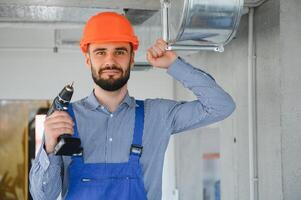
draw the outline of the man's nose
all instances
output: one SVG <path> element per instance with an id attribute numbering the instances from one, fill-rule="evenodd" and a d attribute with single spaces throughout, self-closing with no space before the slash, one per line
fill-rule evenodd
<path id="1" fill-rule="evenodd" d="M 116 64 L 116 61 L 113 53 L 107 53 L 105 57 L 105 65 L 109 65 Z"/>

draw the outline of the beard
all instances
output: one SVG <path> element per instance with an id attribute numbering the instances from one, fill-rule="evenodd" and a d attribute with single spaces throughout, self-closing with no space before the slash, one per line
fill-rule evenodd
<path id="1" fill-rule="evenodd" d="M 116 65 L 107 66 L 101 69 L 97 72 L 92 65 L 92 77 L 95 83 L 96 84 L 101 88 L 107 91 L 114 91 L 118 90 L 124 86 L 128 81 L 130 77 L 130 63 L 128 67 L 125 72 L 121 67 L 117 67 Z M 114 78 L 113 75 L 108 78 L 105 79 L 101 77 L 102 72 L 105 70 L 110 70 L 117 70 L 121 72 L 121 76 L 118 78 Z"/>

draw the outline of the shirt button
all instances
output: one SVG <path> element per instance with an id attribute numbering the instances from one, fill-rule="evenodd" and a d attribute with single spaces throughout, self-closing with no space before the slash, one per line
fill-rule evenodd
<path id="1" fill-rule="evenodd" d="M 46 185 L 46 182 L 43 182 L 43 185 Z"/>
<path id="2" fill-rule="evenodd" d="M 113 114 L 110 114 L 111 119 L 113 116 Z"/>
<path id="3" fill-rule="evenodd" d="M 109 138 L 109 140 L 111 143 L 113 139 L 111 138 Z"/>

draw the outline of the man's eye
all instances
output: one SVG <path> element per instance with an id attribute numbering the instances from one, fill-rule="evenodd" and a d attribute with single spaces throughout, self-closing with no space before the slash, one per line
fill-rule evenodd
<path id="1" fill-rule="evenodd" d="M 103 51 L 98 51 L 97 50 L 96 55 L 105 55 L 105 52 Z"/>
<path id="2" fill-rule="evenodd" d="M 118 55 L 124 55 L 126 52 L 122 50 L 118 50 L 120 51 L 116 51 L 115 54 Z"/>

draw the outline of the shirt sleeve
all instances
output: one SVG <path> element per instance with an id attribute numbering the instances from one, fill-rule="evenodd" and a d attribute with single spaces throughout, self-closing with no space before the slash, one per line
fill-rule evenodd
<path id="1" fill-rule="evenodd" d="M 195 128 L 203 126 L 222 120 L 229 116 L 235 109 L 235 104 L 231 96 L 220 87 L 216 82 L 211 75 L 199 69 L 194 67 L 187 63 L 182 59 L 179 58 L 174 61 L 174 63 L 168 68 L 167 73 L 180 82 L 185 87 L 192 91 L 197 98 L 197 100 L 189 102 L 178 102 L 171 107 L 168 112 L 167 119 L 171 126 L 171 132 L 176 133 Z"/>
<path id="2" fill-rule="evenodd" d="M 47 155 L 45 149 L 43 148 L 44 144 L 42 144 L 38 154 L 33 163 L 30 172 L 29 176 L 30 184 L 30 192 L 34 200 L 57 199 L 61 191 L 62 187 L 62 172 L 63 164 L 61 156 L 56 156 L 52 154 Z"/>

